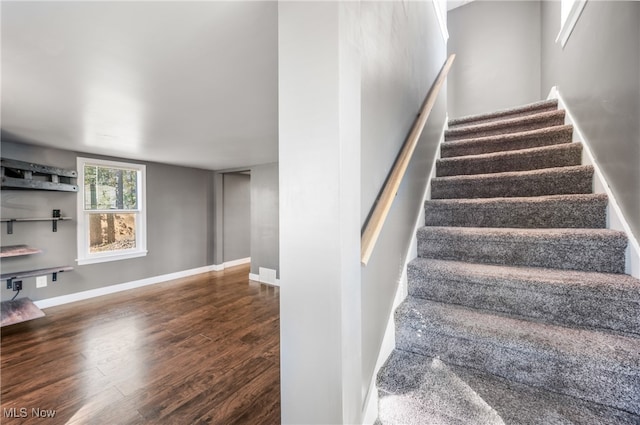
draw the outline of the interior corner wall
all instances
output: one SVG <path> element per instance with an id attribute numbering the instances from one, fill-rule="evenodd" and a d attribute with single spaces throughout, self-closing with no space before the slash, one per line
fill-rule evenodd
<path id="1" fill-rule="evenodd" d="M 57 232 L 52 232 L 51 222 L 14 223 L 13 235 L 6 234 L 6 224 L 2 224 L 2 245 L 26 244 L 44 250 L 39 254 L 17 258 L 6 258 L 1 261 L 2 273 L 67 265 L 76 267 L 73 271 L 58 274 L 58 282 L 52 282 L 49 275 L 47 287 L 35 289 L 35 278 L 23 278 L 23 290 L 20 295 L 36 301 L 138 280 L 207 266 L 208 232 L 208 210 L 210 171 L 137 161 L 130 162 L 145 163 L 147 175 L 147 256 L 125 260 L 78 266 L 75 261 L 77 257 L 77 221 L 76 217 L 77 193 L 34 190 L 1 190 L 1 214 L 3 218 L 36 217 L 50 217 L 53 209 L 60 209 L 62 215 L 74 217 L 69 221 L 59 221 Z M 2 140 L 2 156 L 8 158 L 75 170 L 77 156 L 128 161 L 120 158 L 108 158 Z M 2 286 L 2 300 L 10 299 L 16 293 Z"/>
<path id="2" fill-rule="evenodd" d="M 455 63 L 449 75 L 448 94 L 448 113 L 451 118 L 493 111 L 540 100 L 540 60 L 541 56 L 540 39 L 540 1 L 475 1 L 449 11 L 448 16 L 448 28 L 450 36 L 448 44 L 448 52 L 457 54 Z"/>
<path id="3" fill-rule="evenodd" d="M 560 29 L 560 2 L 542 1 L 542 76 L 541 95 L 546 96 L 552 86 L 556 85 L 588 141 L 592 151 L 636 238 L 640 237 L 640 20 L 640 1 L 597 1 L 589 0 L 586 4 L 576 25 L 564 48 L 554 41 Z"/>
<path id="4" fill-rule="evenodd" d="M 361 124 L 361 223 L 364 223 L 408 134 L 425 97 L 446 59 L 446 46 L 431 2 L 361 2 L 362 31 Z M 362 392 L 366 395 L 372 377 L 395 296 L 418 215 L 421 207 L 432 160 L 436 152 L 446 116 L 446 91 L 442 90 L 438 98 L 396 197 L 368 265 L 362 268 Z"/>
<path id="5" fill-rule="evenodd" d="M 223 261 L 226 262 L 248 258 L 251 254 L 251 188 L 250 184 L 251 178 L 250 174 L 236 173 L 225 173 L 223 176 Z"/>
<path id="6" fill-rule="evenodd" d="M 276 277 L 279 278 L 279 198 L 278 163 L 251 167 L 250 195 L 251 199 L 251 232 L 250 239 L 251 273 L 258 274 L 260 267 L 268 268 L 276 271 Z"/>

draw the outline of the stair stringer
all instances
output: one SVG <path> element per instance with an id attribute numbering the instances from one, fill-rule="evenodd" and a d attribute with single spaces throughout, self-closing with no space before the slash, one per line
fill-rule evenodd
<path id="1" fill-rule="evenodd" d="M 418 240 L 417 242 L 418 229 L 424 226 L 425 220 L 425 216 L 424 201 L 431 199 L 431 183 L 433 178 L 436 177 L 436 166 L 437 160 L 441 157 L 440 152 L 440 148 L 444 139 L 445 133 L 448 128 L 449 117 L 446 113 L 444 124 L 439 136 L 437 148 L 432 159 L 430 171 L 427 177 L 427 184 L 422 198 L 423 202 L 420 207 L 412 234 L 412 238 L 407 249 L 405 257 L 405 262 L 395 295 L 393 305 L 388 318 L 386 327 L 382 342 L 379 349 L 375 369 L 368 387 L 364 399 L 362 416 L 363 420 L 363 425 L 373 425 L 377 421 L 379 401 L 376 380 L 380 370 L 392 353 L 396 346 L 395 331 L 395 312 L 397 308 L 408 296 L 408 288 L 407 269 L 410 262 L 418 257 Z"/>

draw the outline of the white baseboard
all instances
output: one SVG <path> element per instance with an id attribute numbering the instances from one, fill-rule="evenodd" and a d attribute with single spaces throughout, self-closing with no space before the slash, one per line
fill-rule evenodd
<path id="1" fill-rule="evenodd" d="M 246 264 L 251 262 L 251 257 L 247 257 L 245 258 L 244 258 L 228 261 L 215 266 L 219 268 L 215 271 L 220 271 L 225 269 L 228 268 L 240 265 Z"/>
<path id="2" fill-rule="evenodd" d="M 445 132 L 448 127 L 448 116 L 446 116 L 444 125 L 442 129 L 432 164 L 423 196 L 423 201 L 420 206 L 420 211 L 415 223 L 411 241 L 407 250 L 405 263 L 395 296 L 392 310 L 389 317 L 379 352 L 373 376 L 370 383 L 363 409 L 363 424 L 370 425 L 374 423 L 378 416 L 378 393 L 376 389 L 376 378 L 380 369 L 392 352 L 395 347 L 395 329 L 394 314 L 397 307 L 404 301 L 408 294 L 408 290 L 407 267 L 408 263 L 417 257 L 417 232 L 419 228 L 424 226 L 425 220 L 424 200 L 430 199 L 431 193 L 431 180 L 436 174 L 436 167 L 437 161 L 440 157 L 440 147 L 443 140 Z"/>
<path id="3" fill-rule="evenodd" d="M 198 268 L 157 276 L 119 284 L 112 285 L 104 287 L 46 299 L 33 302 L 38 308 L 43 309 L 106 295 L 155 284 L 181 278 L 187 277 L 212 271 L 219 271 L 219 266 L 213 265 Z"/>
<path id="4" fill-rule="evenodd" d="M 592 152 L 589 141 L 585 136 L 567 104 L 564 100 L 559 90 L 554 85 L 551 89 L 547 99 L 557 99 L 559 109 L 565 110 L 565 123 L 573 125 L 574 130 L 573 137 L 574 142 L 582 142 L 583 146 L 583 156 L 582 163 L 586 165 L 592 165 L 594 168 L 594 181 L 593 185 L 594 193 L 606 193 L 608 198 L 607 215 L 607 228 L 625 232 L 628 239 L 628 243 L 626 253 L 625 272 L 633 277 L 640 278 L 640 246 L 627 221 L 624 216 L 614 195 Z"/>
<path id="5" fill-rule="evenodd" d="M 364 403 L 363 420 L 363 424 L 372 425 L 378 417 L 378 392 L 376 386 L 376 379 L 380 369 L 391 354 L 395 347 L 395 327 L 394 314 L 397 307 L 407 297 L 407 280 L 406 265 L 405 265 L 395 297 L 393 307 L 387 323 L 375 368 L 373 376 L 368 389 L 367 398 Z"/>

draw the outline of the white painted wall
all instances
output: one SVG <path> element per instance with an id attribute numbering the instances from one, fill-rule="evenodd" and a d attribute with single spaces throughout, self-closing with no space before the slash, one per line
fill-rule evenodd
<path id="1" fill-rule="evenodd" d="M 361 381 L 360 244 L 360 83 L 359 26 L 360 4 L 352 2 L 279 2 L 279 116 L 280 252 L 281 394 L 282 424 L 360 424 L 362 404 L 360 385 Z"/>

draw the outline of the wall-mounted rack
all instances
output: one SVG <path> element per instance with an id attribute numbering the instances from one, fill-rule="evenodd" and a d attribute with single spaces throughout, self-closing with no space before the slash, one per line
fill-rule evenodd
<path id="1" fill-rule="evenodd" d="M 5 273 L 0 275 L 0 281 L 7 281 L 7 289 L 13 289 L 13 280 L 31 277 L 33 277 L 52 274 L 52 281 L 57 281 L 57 274 L 60 273 L 73 270 L 73 266 L 59 266 L 55 267 L 40 269 L 30 270 L 11 273 Z"/>
<path id="2" fill-rule="evenodd" d="M 0 172 L 2 178 L 1 189 L 20 189 L 78 192 L 78 186 L 72 183 L 71 179 L 77 179 L 77 171 L 70 170 L 6 158 L 2 158 Z"/>
<path id="3" fill-rule="evenodd" d="M 71 220 L 71 217 L 49 217 L 47 218 L 14 218 L 0 219 L 0 222 L 7 222 L 7 234 L 13 234 L 13 224 L 16 222 L 27 222 L 48 221 L 52 221 L 52 231 L 57 232 L 57 221 Z"/>

